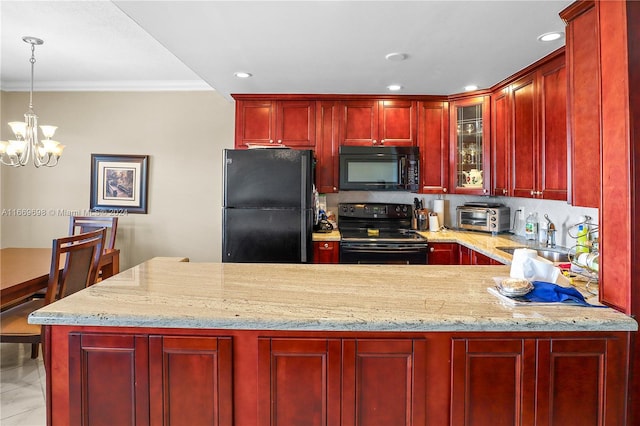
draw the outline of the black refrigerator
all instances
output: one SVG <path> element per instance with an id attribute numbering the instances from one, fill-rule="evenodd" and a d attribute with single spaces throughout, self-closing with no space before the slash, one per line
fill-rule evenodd
<path id="1" fill-rule="evenodd" d="M 227 262 L 291 263 L 310 263 L 312 259 L 312 232 L 315 219 L 315 202 L 313 180 L 313 150 L 273 149 L 250 149 L 248 150 L 224 150 L 224 180 L 222 261 Z"/>

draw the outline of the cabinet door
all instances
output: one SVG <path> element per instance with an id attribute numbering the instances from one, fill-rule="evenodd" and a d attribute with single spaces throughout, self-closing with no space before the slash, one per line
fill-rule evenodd
<path id="1" fill-rule="evenodd" d="M 429 243 L 428 265 L 458 265 L 459 246 L 455 243 Z"/>
<path id="2" fill-rule="evenodd" d="M 360 145 L 369 146 L 378 144 L 378 100 L 360 100 L 358 101 L 345 101 L 341 102 L 342 107 L 341 128 L 341 144 L 346 145 Z"/>
<path id="3" fill-rule="evenodd" d="M 416 143 L 416 102 L 404 100 L 384 100 L 379 102 L 379 126 L 378 135 L 379 139 L 378 144 L 388 146 L 414 146 Z"/>
<path id="4" fill-rule="evenodd" d="M 491 169 L 493 174 L 492 185 L 492 194 L 496 196 L 509 196 L 510 166 L 510 90 L 508 87 L 491 94 L 492 102 L 492 107 L 491 111 L 492 121 L 492 137 L 491 141 L 492 153 L 492 165 Z"/>
<path id="5" fill-rule="evenodd" d="M 449 158 L 449 145 L 448 134 L 449 114 L 447 102 L 418 102 L 418 133 L 417 140 L 420 152 L 420 163 L 421 193 L 432 193 L 439 194 L 448 192 Z"/>
<path id="6" fill-rule="evenodd" d="M 151 418 L 152 424 L 186 425 L 204 425 L 231 426 L 233 422 L 232 385 L 232 351 L 231 338 L 178 336 L 174 337 L 151 336 L 149 346 L 150 398 Z"/>
<path id="7" fill-rule="evenodd" d="M 69 338 L 69 424 L 73 426 L 78 425 L 106 426 L 117 425 L 149 425 L 149 398 L 148 341 L 146 336 L 70 333 Z"/>
<path id="8" fill-rule="evenodd" d="M 236 125 L 235 144 L 236 148 L 247 148 L 247 143 L 262 144 L 272 144 L 276 142 L 275 129 L 275 105 L 276 101 L 236 101 Z"/>
<path id="9" fill-rule="evenodd" d="M 513 136 L 512 143 L 511 173 L 512 191 L 514 197 L 536 197 L 536 163 L 538 156 L 537 141 L 535 91 L 535 75 L 530 75 L 512 84 L 512 102 L 511 115 Z"/>
<path id="10" fill-rule="evenodd" d="M 489 193 L 491 176 L 490 171 L 490 96 L 482 96 L 458 100 L 451 103 L 450 112 L 450 162 L 452 166 L 450 173 L 450 186 L 451 190 L 461 194 L 475 194 L 480 195 Z"/>
<path id="11" fill-rule="evenodd" d="M 276 143 L 284 146 L 314 148 L 315 146 L 315 102 L 302 100 L 300 101 L 286 101 L 277 101 L 276 126 Z"/>
<path id="12" fill-rule="evenodd" d="M 600 174 L 601 100 L 600 51 L 599 21 L 594 2 L 581 2 L 575 6 L 585 10 L 569 9 L 565 11 L 577 11 L 575 16 L 562 16 L 568 23 L 566 30 L 566 51 L 568 90 L 569 143 L 571 179 L 569 200 L 572 205 L 597 208 L 600 204 Z"/>
<path id="13" fill-rule="evenodd" d="M 473 250 L 469 248 L 462 245 L 458 245 L 459 252 L 458 257 L 460 266 L 461 265 L 472 265 L 473 263 L 472 254 Z"/>
<path id="14" fill-rule="evenodd" d="M 333 241 L 318 241 L 314 243 L 314 252 L 313 263 L 320 264 L 335 264 L 339 263 L 339 242 Z"/>
<path id="15" fill-rule="evenodd" d="M 626 361 L 624 356 L 626 339 L 605 339 L 601 338 L 579 339 L 560 339 L 540 340 L 538 344 L 538 372 L 537 425 L 621 425 L 626 424 L 625 417 Z"/>
<path id="16" fill-rule="evenodd" d="M 340 395 L 341 353 L 340 340 L 312 339 L 280 339 L 260 338 L 258 342 L 258 426 L 295 426 L 299 425 L 319 426 L 340 425 Z"/>
<path id="17" fill-rule="evenodd" d="M 568 150 L 567 141 L 567 99 L 566 95 L 567 87 L 565 60 L 563 55 L 546 64 L 538 71 L 539 77 L 540 118 L 540 144 L 538 189 L 541 193 L 542 198 L 547 199 L 567 201 L 567 154 Z"/>
<path id="18" fill-rule="evenodd" d="M 535 377 L 535 340 L 511 339 L 453 339 L 452 352 L 452 375 L 451 426 L 474 425 L 510 426 L 517 425 L 534 425 Z M 559 424 L 596 424 L 594 423 L 570 423 L 555 423 Z"/>
<path id="19" fill-rule="evenodd" d="M 475 265 L 502 265 L 502 263 L 491 258 L 490 257 L 476 251 L 472 251 L 472 264 Z"/>
<path id="20" fill-rule="evenodd" d="M 331 193 L 338 192 L 339 170 L 339 106 L 337 101 L 319 101 L 316 108 L 316 154 L 315 181 L 318 192 L 323 193 Z"/>
<path id="21" fill-rule="evenodd" d="M 425 406 L 426 384 L 426 340 L 364 340 L 344 340 L 343 345 L 343 401 L 342 426 L 399 426 L 424 425 L 426 420 Z"/>

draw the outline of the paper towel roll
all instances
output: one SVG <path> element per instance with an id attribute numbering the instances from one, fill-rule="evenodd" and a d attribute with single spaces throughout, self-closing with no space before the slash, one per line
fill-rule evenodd
<path id="1" fill-rule="evenodd" d="M 429 215 L 429 230 L 432 232 L 436 232 L 440 230 L 439 220 L 438 216 L 433 213 Z"/>
<path id="2" fill-rule="evenodd" d="M 510 272 L 510 276 L 513 278 L 518 278 L 522 279 L 526 278 L 524 275 L 524 266 L 527 259 L 537 259 L 537 253 L 535 250 L 524 248 L 520 249 L 516 249 L 513 254 Z"/>
<path id="3" fill-rule="evenodd" d="M 437 214 L 439 223 L 442 226 L 446 225 L 445 224 L 444 220 L 445 204 L 445 200 L 443 199 L 436 199 L 435 198 L 434 203 L 433 211 Z"/>

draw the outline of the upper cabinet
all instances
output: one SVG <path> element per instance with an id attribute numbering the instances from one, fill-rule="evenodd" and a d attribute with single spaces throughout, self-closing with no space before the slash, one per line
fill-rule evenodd
<path id="1" fill-rule="evenodd" d="M 492 94 L 492 169 L 493 173 L 492 194 L 498 196 L 508 195 L 517 197 L 567 200 L 566 73 L 564 57 L 561 49 L 538 63 L 514 80 L 494 90 Z"/>
<path id="2" fill-rule="evenodd" d="M 489 193 L 490 166 L 490 96 L 476 96 L 455 100 L 450 105 L 450 131 L 451 139 L 450 162 L 451 166 L 450 177 L 450 184 L 454 193 L 477 194 L 481 195 Z"/>
<path id="3" fill-rule="evenodd" d="M 236 100 L 236 129 L 235 144 L 236 148 L 247 148 L 250 144 L 267 145 L 281 145 L 293 147 L 315 148 L 315 101 L 311 100 Z"/>
<path id="4" fill-rule="evenodd" d="M 418 114 L 418 128 L 417 141 L 421 156 L 420 161 L 421 193 L 438 194 L 443 194 L 449 191 L 448 177 L 449 173 L 449 107 L 448 102 L 436 101 L 420 101 L 417 106 Z"/>
<path id="5" fill-rule="evenodd" d="M 340 145 L 377 146 L 416 146 L 416 101 L 397 99 L 381 100 L 365 99 L 363 100 L 346 100 L 341 102 L 342 111 Z"/>
<path id="6" fill-rule="evenodd" d="M 594 1 L 575 2 L 560 14 L 567 24 L 566 31 L 566 56 L 568 87 L 568 119 L 570 156 L 571 186 L 569 190 L 569 202 L 575 206 L 600 207 L 600 162 L 601 114 L 600 39 L 599 30 L 600 26 Z"/>

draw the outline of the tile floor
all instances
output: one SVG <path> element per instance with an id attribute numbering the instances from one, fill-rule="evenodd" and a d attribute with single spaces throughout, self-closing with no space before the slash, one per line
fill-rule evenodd
<path id="1" fill-rule="evenodd" d="M 35 360 L 30 358 L 31 346 L 27 344 L 0 343 L 0 426 L 46 426 L 45 395 L 45 373 L 42 356 Z"/>

